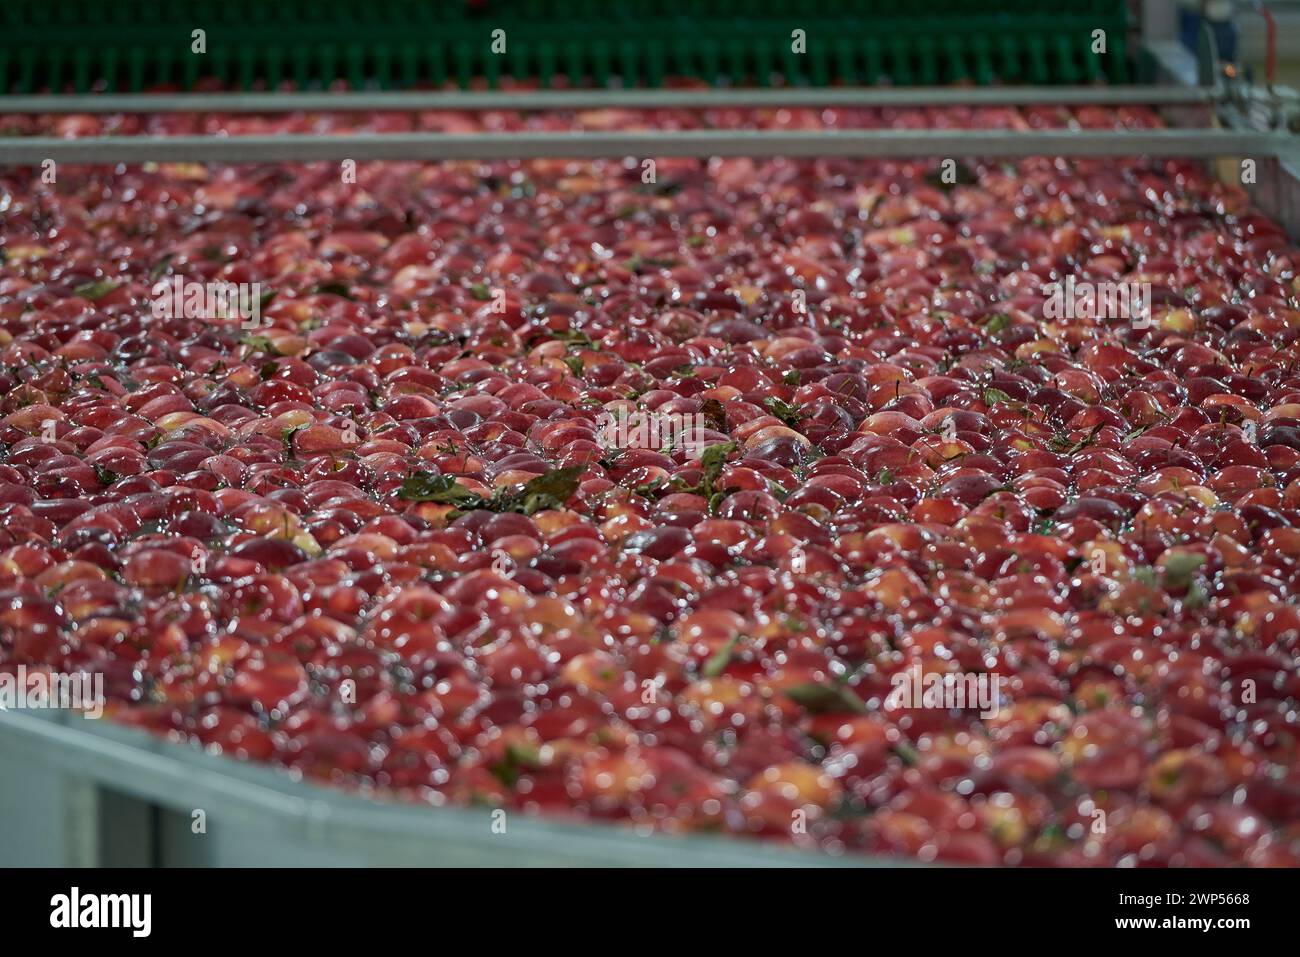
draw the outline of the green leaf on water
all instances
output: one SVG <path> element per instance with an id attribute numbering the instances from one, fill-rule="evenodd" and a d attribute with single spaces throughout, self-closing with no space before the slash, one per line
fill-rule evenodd
<path id="1" fill-rule="evenodd" d="M 733 442 L 715 444 L 707 447 L 701 455 L 701 467 L 703 474 L 700 484 L 697 489 L 698 493 L 707 499 L 711 499 L 717 492 L 715 485 L 725 466 L 729 455 L 736 450 L 737 445 Z"/>
<path id="2" fill-rule="evenodd" d="M 118 288 L 122 284 L 114 280 L 105 278 L 76 286 L 73 290 L 74 294 L 92 301 L 96 301 Z"/>
<path id="3" fill-rule="evenodd" d="M 295 451 L 295 441 L 294 437 L 298 431 L 301 431 L 308 427 L 306 424 L 293 427 L 287 428 L 282 431 L 282 441 L 284 445 L 285 453 L 286 457 L 293 458 Z"/>
<path id="4" fill-rule="evenodd" d="M 585 348 L 590 349 L 595 348 L 595 343 L 585 331 L 570 328 L 561 330 L 552 330 L 549 334 L 552 339 L 562 341 L 568 344 L 569 349 L 576 349 Z"/>
<path id="5" fill-rule="evenodd" d="M 429 502 L 458 505 L 472 501 L 481 501 L 481 497 L 458 483 L 453 476 L 436 474 L 424 471 L 417 471 L 405 479 L 398 494 L 399 498 L 410 501 Z"/>
<path id="6" fill-rule="evenodd" d="M 920 759 L 920 754 L 909 742 L 901 741 L 893 746 L 894 753 L 900 758 L 905 765 L 911 767 L 918 763 Z"/>
<path id="7" fill-rule="evenodd" d="M 865 713 L 867 709 L 864 703 L 849 689 L 841 684 L 828 682 L 810 682 L 785 689 L 784 694 L 811 713 Z"/>
<path id="8" fill-rule="evenodd" d="M 996 334 L 1013 323 L 1012 317 L 1005 313 L 996 313 L 989 317 L 984 324 L 984 328 L 991 334 Z"/>
<path id="9" fill-rule="evenodd" d="M 489 772 L 506 787 L 513 788 L 525 772 L 540 767 L 542 762 L 540 749 L 525 743 L 515 743 L 507 745 L 503 758 L 489 767 Z"/>
<path id="10" fill-rule="evenodd" d="M 268 337 L 261 335 L 248 335 L 240 338 L 239 343 L 247 346 L 254 352 L 260 352 L 275 356 L 281 355 Z"/>
<path id="11" fill-rule="evenodd" d="M 1206 556 L 1184 551 L 1176 551 L 1171 553 L 1164 566 L 1164 574 L 1166 586 L 1173 590 L 1182 590 L 1187 588 L 1192 584 L 1195 574 L 1206 563 Z"/>
<path id="12" fill-rule="evenodd" d="M 1133 570 L 1133 577 L 1136 581 L 1153 588 L 1158 586 L 1158 582 L 1155 570 L 1150 566 L 1139 566 Z"/>
<path id="13" fill-rule="evenodd" d="M 1193 581 L 1188 588 L 1185 596 L 1182 601 L 1182 607 L 1187 610 L 1195 610 L 1204 607 L 1209 604 L 1210 596 L 1204 584 L 1199 581 Z"/>
<path id="14" fill-rule="evenodd" d="M 636 486 L 632 489 L 633 493 L 648 498 L 652 498 L 657 491 L 664 485 L 665 480 L 661 477 L 657 477 L 649 482 Z"/>
<path id="15" fill-rule="evenodd" d="M 349 287 L 346 283 L 339 281 L 331 281 L 315 286 L 312 292 L 318 294 L 329 294 L 338 296 L 345 299 L 352 300 L 354 299 Z"/>
<path id="16" fill-rule="evenodd" d="M 803 412 L 798 405 L 785 402 L 777 397 L 770 397 L 764 400 L 764 405 L 769 411 L 774 416 L 790 427 L 797 427 L 803 419 Z"/>
<path id="17" fill-rule="evenodd" d="M 539 511 L 562 508 L 578 489 L 584 466 L 575 466 L 550 471 L 527 482 L 520 492 L 502 496 L 500 504 L 506 506 L 493 509 L 499 511 L 518 511 L 530 516 Z"/>
<path id="18" fill-rule="evenodd" d="M 714 678 L 722 674 L 730 663 L 740 640 L 740 635 L 731 639 L 706 661 L 701 672 L 702 676 L 706 678 Z"/>

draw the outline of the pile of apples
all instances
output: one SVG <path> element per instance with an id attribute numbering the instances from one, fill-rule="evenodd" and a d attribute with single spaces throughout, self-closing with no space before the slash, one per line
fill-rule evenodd
<path id="1" fill-rule="evenodd" d="M 1300 350 L 1296 248 L 1244 193 L 1190 162 L 1056 157 L 946 164 L 925 160 L 668 160 L 586 161 L 359 163 L 353 183 L 334 165 L 72 167 L 0 170 L 0 669 L 103 673 L 112 720 L 382 797 L 618 822 L 647 830 L 751 835 L 824 851 L 991 865 L 1300 865 Z M 92 118 L 0 118 L 0 127 L 23 133 L 681 127 L 1157 125 L 1149 111 L 1043 109 L 621 114 Z M 259 284 L 260 326 L 224 316 L 154 317 L 152 288 L 173 279 Z M 1150 319 L 1046 317 L 1044 287 L 1062 280 L 1150 283 Z M 890 696 L 895 676 L 911 671 L 998 678 L 997 708 L 902 707 Z M 601 414 L 701 415 L 705 448 L 622 448 L 598 441 Z"/>

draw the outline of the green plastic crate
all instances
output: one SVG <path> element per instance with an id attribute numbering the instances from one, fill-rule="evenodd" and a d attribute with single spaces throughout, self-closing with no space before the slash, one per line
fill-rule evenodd
<path id="1" fill-rule="evenodd" d="M 244 0 L 119 0 L 111 5 L 97 0 L 11 0 L 0 6 L 0 91 L 23 92 L 103 89 L 134 91 L 163 84 L 190 88 L 205 80 L 236 88 L 275 87 L 286 81 L 307 89 L 343 81 L 354 88 L 497 84 L 503 76 L 550 85 L 559 77 L 574 83 L 655 87 L 671 76 L 741 84 L 933 84 L 963 80 L 1039 84 L 1128 80 L 1125 0 L 1065 0 L 1045 14 L 1041 3 L 936 0 L 924 5 L 898 0 L 720 0 L 704 4 L 682 0 L 653 0 L 622 8 L 600 0 L 370 0 L 366 3 Z M 192 30 L 206 31 L 207 53 L 191 53 Z M 1107 31 L 1106 54 L 1091 53 L 1094 29 Z M 506 30 L 506 54 L 492 53 L 492 30 Z M 791 31 L 805 30 L 807 53 L 792 52 Z"/>

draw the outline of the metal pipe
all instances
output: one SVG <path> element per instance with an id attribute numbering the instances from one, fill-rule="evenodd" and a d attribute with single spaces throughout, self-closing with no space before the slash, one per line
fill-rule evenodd
<path id="1" fill-rule="evenodd" d="M 1164 86 L 1067 86 L 1063 87 L 918 87 L 893 89 L 848 87 L 761 89 L 637 90 L 361 92 L 333 93 L 317 92 L 181 94 L 119 94 L 0 96 L 0 114 L 231 113 L 348 112 L 443 110 L 499 110 L 672 109 L 798 107 L 872 107 L 1086 105 L 1180 105 L 1212 102 L 1216 94 L 1211 89 Z"/>
<path id="2" fill-rule="evenodd" d="M 1271 11 L 1267 5 L 1259 0 L 1255 0 L 1251 7 L 1262 16 L 1265 24 L 1265 75 L 1268 88 L 1272 90 L 1276 84 L 1276 21 Z"/>
<path id="3" fill-rule="evenodd" d="M 797 131 L 694 130 L 669 132 L 498 133 L 482 134 L 407 133 L 386 134 L 117 137 L 58 138 L 24 137 L 0 139 L 0 165 L 35 165 L 49 159 L 64 163 L 103 164 L 158 162 L 200 162 L 233 163 L 392 160 L 421 161 L 475 159 L 674 157 L 902 157 L 1147 156 L 1202 158 L 1227 156 L 1272 157 L 1295 152 L 1296 139 L 1285 134 L 1214 129 L 1162 129 L 1130 132 L 1049 130 L 871 130 Z"/>

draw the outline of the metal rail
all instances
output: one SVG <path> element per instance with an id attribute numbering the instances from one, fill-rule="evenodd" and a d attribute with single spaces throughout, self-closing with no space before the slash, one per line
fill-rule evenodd
<path id="1" fill-rule="evenodd" d="M 316 92 L 183 94 L 0 95 L 0 114 L 241 113 L 345 112 L 448 110 L 491 110 L 532 111 L 604 109 L 669 109 L 797 107 L 871 107 L 1089 105 L 1187 105 L 1213 102 L 1217 94 L 1209 88 L 1148 86 L 982 87 L 918 87 L 891 89 L 874 87 L 738 89 L 484 91 Z"/>
<path id="2" fill-rule="evenodd" d="M 420 161 L 472 159 L 675 157 L 1021 157 L 1042 155 L 1080 157 L 1137 156 L 1200 158 L 1244 156 L 1258 159 L 1294 155 L 1298 139 L 1287 134 L 1216 129 L 1162 129 L 1130 132 L 1051 130 L 870 130 L 800 131 L 695 130 L 668 132 L 537 132 L 470 134 L 415 133 L 324 135 L 288 135 L 52 138 L 24 137 L 0 139 L 0 165 L 38 165 L 47 160 L 78 164 L 106 164 L 156 162 L 201 162 L 234 163 L 393 160 Z"/>
<path id="3" fill-rule="evenodd" d="M 503 865 L 581 866 L 844 867 L 896 866 L 896 861 L 853 854 L 836 856 L 711 835 L 645 835 L 608 823 L 577 823 L 512 814 L 507 832 L 493 833 L 489 808 L 439 807 L 380 799 L 291 777 L 274 767 L 210 753 L 104 720 L 87 720 L 66 710 L 0 712 L 0 812 L 0 864 L 57 865 L 99 863 L 99 847 L 90 848 L 89 860 L 53 860 L 53 849 L 28 834 L 55 834 L 57 843 L 69 843 L 79 832 L 101 833 L 95 804 L 80 805 L 77 798 L 106 792 L 138 799 L 152 808 L 184 815 L 180 835 L 161 826 L 143 838 L 164 844 L 177 865 L 274 863 L 278 866 L 318 866 L 341 863 L 358 866 Z M 197 841 L 190 830 L 190 814 L 196 808 L 206 809 L 212 829 Z"/>

